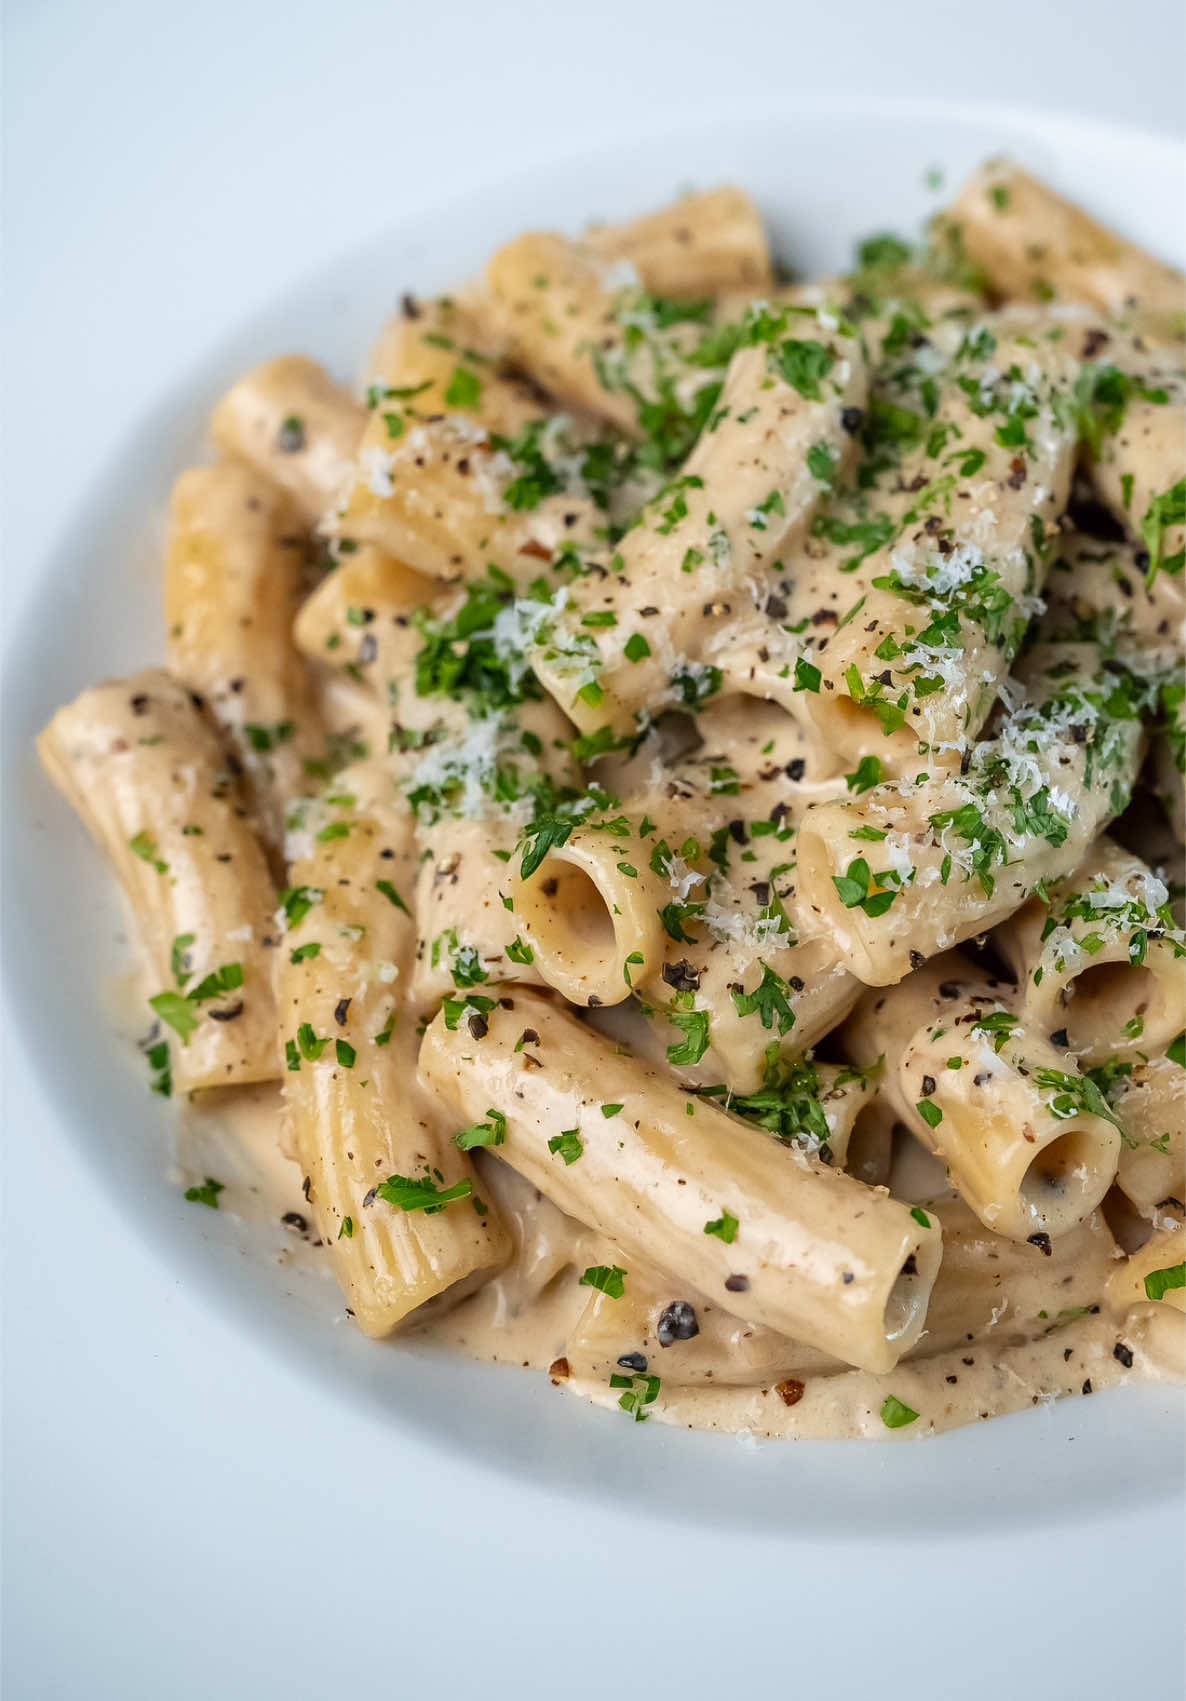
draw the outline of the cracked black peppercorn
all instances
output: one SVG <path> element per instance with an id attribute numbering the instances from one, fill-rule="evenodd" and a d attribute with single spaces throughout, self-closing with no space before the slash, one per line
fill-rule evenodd
<path id="1" fill-rule="evenodd" d="M 657 1338 L 660 1346 L 666 1348 L 679 1341 L 692 1339 L 699 1334 L 699 1326 L 695 1310 L 688 1301 L 674 1300 L 666 1307 L 660 1316 L 657 1327 Z"/>

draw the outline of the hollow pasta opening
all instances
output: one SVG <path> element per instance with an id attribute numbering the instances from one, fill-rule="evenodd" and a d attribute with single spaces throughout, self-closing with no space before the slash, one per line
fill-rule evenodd
<path id="1" fill-rule="evenodd" d="M 558 857 L 550 855 L 533 880 L 521 892 L 517 904 L 535 939 L 538 963 L 546 978 L 573 1002 L 613 1003 L 625 996 L 627 990 L 613 916 L 596 882 L 582 869 Z"/>
<path id="2" fill-rule="evenodd" d="M 854 1121 L 847 1145 L 844 1166 L 849 1173 L 870 1187 L 888 1185 L 892 1162 L 894 1129 L 893 1120 L 876 1100 L 859 1110 Z"/>
<path id="3" fill-rule="evenodd" d="M 1072 1126 L 1037 1152 L 1026 1171 L 1020 1187 L 1021 1201 L 1036 1229 L 1057 1233 L 1074 1226 L 1099 1200 L 1106 1188 L 1108 1171 L 1100 1165 L 1099 1138 L 1086 1126 Z"/>
<path id="4" fill-rule="evenodd" d="M 1070 1049 L 1076 1052 L 1093 1052 L 1100 1049 L 1111 1050 L 1124 1038 L 1126 1027 L 1136 1019 L 1143 1021 L 1161 1002 L 1157 978 L 1148 968 L 1119 961 L 1088 966 L 1068 982 L 1063 992 L 1066 1011 L 1065 1028 Z"/>
<path id="5" fill-rule="evenodd" d="M 887 1341 L 896 1342 L 921 1330 L 935 1277 L 939 1266 L 942 1247 L 936 1238 L 922 1242 L 906 1257 L 889 1292 L 883 1315 L 883 1327 Z"/>

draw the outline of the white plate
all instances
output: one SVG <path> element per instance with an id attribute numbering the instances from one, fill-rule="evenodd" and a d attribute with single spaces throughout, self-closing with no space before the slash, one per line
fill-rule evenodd
<path id="1" fill-rule="evenodd" d="M 160 657 L 159 564 L 165 500 L 174 475 L 199 453 L 212 399 L 250 362 L 296 348 L 350 377 L 401 290 L 431 291 L 465 278 L 500 241 L 529 226 L 577 227 L 588 217 L 620 217 L 648 208 L 686 183 L 737 180 L 757 194 L 783 258 L 809 275 L 844 263 L 855 237 L 878 228 L 911 228 L 936 202 L 923 186 L 925 168 L 942 164 L 951 185 L 982 156 L 1003 146 L 1136 239 L 1181 260 L 1181 232 L 1166 230 L 1165 209 L 1178 206 L 1181 158 L 1173 144 L 1102 126 L 994 115 L 974 119 L 944 108 L 837 110 L 836 106 L 715 130 L 709 126 L 535 170 L 379 232 L 365 249 L 336 258 L 196 364 L 180 342 L 169 386 L 75 513 L 61 517 L 64 542 L 42 564 L 39 590 L 12 640 L 7 673 L 5 859 L 10 894 L 5 945 L 10 1015 L 85 1157 L 134 1225 L 217 1304 L 351 1401 L 378 1403 L 392 1423 L 560 1491 L 586 1493 L 661 1517 L 775 1532 L 793 1509 L 796 1532 L 858 1539 L 902 1528 L 955 1536 L 1097 1519 L 1106 1504 L 1131 1508 L 1181 1490 L 1182 1406 L 1175 1392 L 1145 1389 L 1071 1402 L 917 1445 L 791 1444 L 744 1447 L 731 1440 L 635 1426 L 556 1394 L 544 1380 L 400 1345 L 374 1345 L 340 1324 L 342 1305 L 331 1285 L 277 1267 L 272 1236 L 185 1204 L 167 1176 L 167 1108 L 149 1097 L 140 1063 L 112 1046 L 103 989 L 124 962 L 119 919 L 104 871 L 31 759 L 31 740 L 56 706 L 96 679 Z M 70 1071 L 60 1069 L 62 1026 L 71 1033 Z M 249 1280 L 243 1270 L 243 1246 L 254 1254 Z"/>

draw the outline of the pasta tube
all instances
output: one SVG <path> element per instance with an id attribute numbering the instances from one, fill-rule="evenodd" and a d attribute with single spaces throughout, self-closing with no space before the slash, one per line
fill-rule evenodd
<path id="1" fill-rule="evenodd" d="M 497 375 L 500 381 L 484 394 L 484 407 L 503 410 L 490 419 L 491 428 L 513 435 L 540 413 L 540 398 L 525 381 L 507 382 L 510 375 L 502 370 L 500 342 L 481 311 L 480 299 L 460 301 L 453 296 L 422 300 L 405 296 L 400 311 L 387 322 L 367 366 L 368 402 L 373 406 L 415 400 L 423 414 L 438 412 L 446 408 L 446 395 L 460 362 Z"/>
<path id="2" fill-rule="evenodd" d="M 356 454 L 366 420 L 366 411 L 317 364 L 303 356 L 284 356 L 258 366 L 241 378 L 219 401 L 212 416 L 211 431 L 215 444 L 226 457 L 245 461 L 287 491 L 307 524 L 313 524 L 332 504 Z"/>
<path id="3" fill-rule="evenodd" d="M 1117 1176 L 1118 1185 L 1139 1211 L 1147 1213 L 1169 1201 L 1186 1199 L 1186 1069 L 1176 1056 L 1156 1056 L 1101 1073 L 1110 1099 L 1129 1136 L 1121 1152 Z"/>
<path id="4" fill-rule="evenodd" d="M 518 826 L 513 820 L 444 815 L 422 835 L 426 845 L 416 873 L 414 910 L 419 941 L 412 981 L 412 1000 L 418 1010 L 431 1014 L 443 998 L 490 981 L 519 981 L 535 985 L 544 985 L 521 915 L 508 909 L 504 900 L 511 881 L 505 858 L 518 840 Z"/>
<path id="5" fill-rule="evenodd" d="M 285 1114 L 320 1231 L 359 1326 L 370 1336 L 385 1335 L 425 1303 L 500 1266 L 509 1254 L 509 1241 L 495 1210 L 480 1195 L 473 1165 L 451 1138 L 453 1130 L 437 1104 L 416 1084 L 414 1060 L 418 1039 L 406 996 L 417 943 L 410 905 L 417 860 L 411 815 L 397 808 L 389 778 L 357 768 L 339 775 L 324 825 L 291 871 L 287 934 L 278 960 L 277 997 L 288 1062 L 283 1076 Z"/>
<path id="6" fill-rule="evenodd" d="M 989 161 L 970 178 L 943 217 L 942 224 L 960 233 L 967 257 L 985 269 L 996 291 L 1006 297 L 1046 300 L 1055 297 L 1091 303 L 1116 315 L 1138 309 L 1151 313 L 1181 314 L 1184 285 L 1183 275 L 1104 227 L 1009 160 Z"/>
<path id="7" fill-rule="evenodd" d="M 1140 859 L 1103 837 L 1069 880 L 1023 906 L 994 937 L 1020 988 L 1018 1009 L 1027 1024 L 1068 1048 L 1082 1067 L 1161 1054 L 1186 1025 L 1186 933 L 1174 926 L 1167 887 Z"/>
<path id="8" fill-rule="evenodd" d="M 1041 882 L 1057 881 L 1077 866 L 1100 831 L 1127 805 L 1143 751 L 1141 716 L 1151 689 L 1137 677 L 1107 663 L 1092 645 L 1037 645 L 1018 672 L 1029 698 L 1002 719 L 998 733 L 970 749 L 962 773 L 887 782 L 844 801 L 822 803 L 807 812 L 798 835 L 798 901 L 834 939 L 840 959 L 867 985 L 891 985 L 917 961 L 995 925 L 1019 907 Z"/>
<path id="9" fill-rule="evenodd" d="M 187 470 L 174 486 L 165 580 L 165 605 L 169 667 L 174 676 L 202 695 L 241 764 L 255 811 L 272 845 L 282 843 L 286 805 L 306 788 L 306 760 L 320 758 L 323 748 L 305 666 L 293 646 L 291 631 L 305 562 L 306 544 L 298 514 L 278 487 L 248 466 L 229 462 Z"/>
<path id="10" fill-rule="evenodd" d="M 685 457 L 716 404 L 724 367 L 732 350 L 714 327 L 705 328 L 705 316 L 697 303 L 682 311 L 646 296 L 632 274 L 623 278 L 618 263 L 607 263 L 594 250 L 552 234 L 530 233 L 497 251 L 486 271 L 490 305 L 512 358 L 564 406 L 604 421 L 631 439 L 649 438 L 653 454 L 669 467 Z"/>
<path id="11" fill-rule="evenodd" d="M 625 262 L 633 267 L 649 292 L 671 298 L 712 296 L 727 290 L 745 291 L 750 296 L 769 293 L 773 282 L 770 256 L 760 215 L 750 196 L 734 186 L 690 194 L 670 206 L 626 223 L 591 228 L 583 238 L 585 245 L 609 262 Z"/>
<path id="12" fill-rule="evenodd" d="M 1143 667 L 1173 668 L 1183 648 L 1186 601 L 1181 580 L 1160 572 L 1150 584 L 1133 547 L 1075 535 L 1063 542 L 1045 585 L 1042 630 L 1046 638 L 1094 642 Z"/>
<path id="13" fill-rule="evenodd" d="M 859 984 L 840 963 L 829 938 L 802 922 L 793 879 L 793 783 L 784 767 L 748 783 L 733 766 L 720 767 L 708 754 L 671 767 L 668 784 L 628 798 L 630 813 L 551 817 L 532 824 L 510 891 L 541 977 L 575 1003 L 610 1006 L 636 994 L 648 1016 L 672 1030 L 667 1056 L 686 1082 L 723 1079 L 743 1093 L 758 1087 L 771 1042 L 782 1052 L 803 1051 L 835 1026 L 856 1000 Z M 768 812 L 764 790 L 780 798 Z"/>
<path id="14" fill-rule="evenodd" d="M 57 713 L 37 741 L 43 766 L 109 857 L 129 900 L 150 970 L 153 1012 L 177 1037 L 172 1064 L 173 1082 L 183 1091 L 275 1079 L 281 1072 L 270 963 L 277 938 L 274 888 L 217 738 L 197 698 L 163 670 L 146 671 L 92 688 Z"/>
<path id="15" fill-rule="evenodd" d="M 907 1128 L 947 1165 L 953 1183 L 983 1224 L 1010 1239 L 1041 1244 L 1081 1223 L 1100 1202 L 1115 1176 L 1121 1140 L 1120 1126 L 1098 1087 L 1076 1070 L 1066 1054 L 1024 1025 L 1010 1004 L 1008 990 L 980 976 L 971 965 L 953 953 L 929 963 L 894 989 L 867 993 L 844 1029 L 852 1056 L 865 1067 L 884 1057 L 883 1093 Z"/>
<path id="16" fill-rule="evenodd" d="M 1162 584 L 1160 596 L 1177 607 L 1176 635 L 1180 647 L 1183 573 L 1186 563 L 1186 388 L 1180 354 L 1171 365 L 1164 357 L 1127 355 L 1122 345 L 1116 352 L 1123 369 L 1109 360 L 1095 369 L 1090 391 L 1094 402 L 1087 424 L 1091 479 L 1105 503 L 1141 549 L 1146 587 L 1151 594 L 1160 580 L 1171 579 L 1172 587 Z"/>
<path id="17" fill-rule="evenodd" d="M 987 1230 L 962 1201 L 948 1199 L 915 1208 L 938 1220 L 943 1233 L 943 1259 L 930 1298 L 925 1332 L 906 1357 L 908 1363 L 942 1354 L 974 1338 L 986 1338 L 999 1347 L 1034 1339 L 1057 1329 L 1097 1303 L 1115 1258 L 1115 1243 L 1098 1211 L 1054 1243 L 1048 1256 L 1039 1248 L 1008 1240 Z M 834 1374 L 844 1368 L 836 1359 L 736 1315 L 651 1267 L 629 1260 L 620 1297 L 593 1289 L 564 1352 L 573 1375 L 603 1381 L 620 1366 L 660 1372 L 664 1387 L 767 1385 L 782 1379 Z M 603 1261 L 612 1268 L 624 1254 L 609 1252 Z"/>
<path id="18" fill-rule="evenodd" d="M 874 1370 L 890 1368 L 919 1335 L 940 1255 L 938 1226 L 922 1226 L 896 1201 L 773 1141 L 706 1103 L 692 1106 L 673 1084 L 622 1055 L 538 995 L 518 990 L 486 1013 L 480 1038 L 438 1016 L 426 1033 L 419 1060 L 423 1078 L 463 1119 L 496 1111 L 506 1119 L 505 1140 L 493 1149 L 561 1208 L 621 1244 L 628 1256 L 644 1255 L 707 1292 L 743 1293 L 750 1317 Z"/>
<path id="19" fill-rule="evenodd" d="M 1115 1269 L 1108 1283 L 1107 1298 L 1113 1310 L 1122 1311 L 1131 1305 L 1152 1302 L 1186 1312 L 1186 1231 L 1180 1217 L 1169 1218 L 1150 1236 L 1149 1240 Z"/>
<path id="20" fill-rule="evenodd" d="M 1155 741 L 1151 769 L 1151 784 L 1165 811 L 1178 842 L 1186 844 L 1186 681 L 1179 675 L 1172 674 L 1161 680 L 1158 691 L 1160 731 Z"/>
<path id="21" fill-rule="evenodd" d="M 544 562 L 595 537 L 597 507 L 583 474 L 592 434 L 565 418 L 542 415 L 539 395 L 530 386 L 508 376 L 478 349 L 459 347 L 454 336 L 424 326 L 452 324 L 453 311 L 439 308 L 404 324 L 403 336 L 384 351 L 383 364 L 398 381 L 373 383 L 367 391 L 370 408 L 351 471 L 331 526 L 351 541 L 376 544 L 420 573 L 439 578 L 473 577 L 492 563 L 505 571 L 529 577 Z"/>
<path id="22" fill-rule="evenodd" d="M 390 703 L 393 690 L 413 672 L 423 639 L 413 617 L 419 611 L 439 613 L 456 601 L 456 593 L 437 580 L 413 571 L 374 545 L 364 545 L 344 555 L 300 606 L 292 632 L 297 648 L 308 660 L 347 670 L 351 677 L 370 686 Z"/>
<path id="23" fill-rule="evenodd" d="M 826 329 L 816 314 L 804 309 L 776 314 L 761 305 L 745 317 L 716 411 L 676 479 L 663 489 L 623 540 L 611 572 L 574 581 L 569 608 L 547 629 L 534 667 L 543 681 L 582 730 L 589 733 L 603 724 L 625 731 L 641 711 L 686 700 L 689 657 L 698 664 L 735 636 L 739 608 L 766 599 L 765 573 L 772 563 L 802 535 L 823 492 L 851 459 L 852 438 L 842 422 L 866 400 L 866 368 L 856 338 Z"/>
<path id="24" fill-rule="evenodd" d="M 957 326 L 935 331 L 912 359 L 900 353 L 875 375 L 863 437 L 867 452 L 854 481 L 840 486 L 815 520 L 811 542 L 789 565 L 796 588 L 795 614 L 807 624 L 794 680 L 800 712 L 828 748 L 851 765 L 870 755 L 890 774 L 914 773 L 923 754 L 929 766 L 953 766 L 985 721 L 1038 602 L 1056 522 L 1066 502 L 1076 444 L 1072 390 L 1078 366 L 1055 325 L 1037 314 L 988 315 L 961 335 Z"/>

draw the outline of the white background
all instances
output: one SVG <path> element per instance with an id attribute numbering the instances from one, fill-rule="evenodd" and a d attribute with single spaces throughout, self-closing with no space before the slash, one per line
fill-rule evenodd
<path id="1" fill-rule="evenodd" d="M 379 1696 L 715 1696 L 759 1683 L 765 1692 L 836 1697 L 1045 1695 L 1095 1701 L 1127 1683 L 1160 1701 L 1174 1693 L 1178 1583 L 1143 1568 L 1142 1541 L 1166 1514 L 1142 1514 L 1123 1535 L 1123 1552 L 1086 1546 L 1068 1567 L 1064 1536 L 985 1537 L 976 1549 L 818 1548 L 725 1532 L 660 1534 L 628 1517 L 550 1498 L 433 1454 L 261 1352 L 136 1240 L 87 1175 L 12 1047 L 5 1066 L 6 1701 L 330 1696 L 361 1685 Z M 736 112 L 784 110 L 806 92 L 928 94 L 1095 114 L 1182 134 L 1184 14 L 1177 0 L 995 0 L 991 6 L 852 0 L 841 5 L 648 0 L 280 3 L 222 0 L 8 0 L 5 65 L 8 468 L 4 575 L 9 622 L 23 602 L 31 567 L 105 455 L 143 411 L 183 344 L 198 351 L 323 255 L 353 244 L 415 201 L 574 145 L 695 115 L 708 127 Z M 899 1636 L 866 1638 L 867 1598 L 895 1607 Z M 784 1578 L 783 1611 L 755 1615 L 753 1579 Z M 1048 1650 L 1047 1669 L 1017 1668 L 1014 1648 L 1029 1637 Z M 608 1617 L 584 1604 L 611 1577 L 618 1609 Z M 57 498 L 47 512 L 43 459 L 53 444 Z"/>

